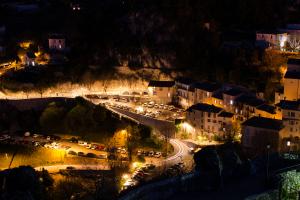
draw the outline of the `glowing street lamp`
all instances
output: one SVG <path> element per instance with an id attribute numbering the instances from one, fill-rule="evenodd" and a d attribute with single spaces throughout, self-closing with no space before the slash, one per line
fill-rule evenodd
<path id="1" fill-rule="evenodd" d="M 127 180 L 129 177 L 129 175 L 127 174 L 123 174 L 122 177 L 123 179 Z"/>

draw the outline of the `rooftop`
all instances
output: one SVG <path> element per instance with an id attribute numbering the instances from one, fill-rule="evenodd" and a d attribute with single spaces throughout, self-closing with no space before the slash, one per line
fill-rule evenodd
<path id="1" fill-rule="evenodd" d="M 220 117 L 231 118 L 235 115 L 234 114 L 229 112 L 223 111 L 218 115 Z"/>
<path id="2" fill-rule="evenodd" d="M 287 33 L 285 31 L 277 30 L 262 30 L 255 32 L 258 34 L 282 34 Z"/>
<path id="3" fill-rule="evenodd" d="M 190 85 L 196 82 L 192 79 L 181 77 L 178 78 L 174 81 L 177 83 L 188 85 Z"/>
<path id="4" fill-rule="evenodd" d="M 236 101 L 241 103 L 244 104 L 249 105 L 255 107 L 259 106 L 260 105 L 264 104 L 264 101 L 255 97 L 246 95 L 243 95 L 239 97 L 236 100 Z"/>
<path id="5" fill-rule="evenodd" d="M 187 109 L 187 111 L 196 110 L 202 111 L 205 112 L 218 113 L 222 111 L 224 109 L 215 106 L 213 105 L 203 103 L 199 103 L 197 104 L 196 104 Z"/>
<path id="6" fill-rule="evenodd" d="M 300 59 L 292 58 L 288 59 L 287 65 L 288 64 L 300 65 Z"/>
<path id="7" fill-rule="evenodd" d="M 50 36 L 49 34 L 49 39 L 65 39 L 64 35 L 60 34 L 51 34 Z"/>
<path id="8" fill-rule="evenodd" d="M 300 79 L 300 72 L 298 71 L 287 71 L 284 77 L 285 78 L 296 79 Z"/>
<path id="9" fill-rule="evenodd" d="M 220 92 L 215 92 L 217 93 L 213 94 L 212 98 L 213 97 L 217 99 L 223 100 L 223 94 L 221 90 Z"/>
<path id="10" fill-rule="evenodd" d="M 258 106 L 257 109 L 260 110 L 267 112 L 271 114 L 276 114 L 276 107 L 271 105 L 265 104 Z"/>
<path id="11" fill-rule="evenodd" d="M 284 128 L 282 120 L 273 119 L 269 118 L 259 117 L 253 117 L 247 120 L 243 123 L 241 124 L 244 126 L 248 126 L 252 127 L 268 129 L 272 130 L 276 130 L 278 131 Z"/>
<path id="12" fill-rule="evenodd" d="M 241 90 L 234 88 L 228 90 L 222 93 L 224 93 L 224 94 L 232 96 L 237 96 L 243 93 Z"/>
<path id="13" fill-rule="evenodd" d="M 149 83 L 148 87 L 173 87 L 175 83 L 174 81 L 157 81 L 151 80 Z"/>
<path id="14" fill-rule="evenodd" d="M 206 81 L 204 82 L 194 84 L 194 87 L 198 89 L 204 90 L 209 92 L 213 92 L 221 88 L 221 85 L 220 85 L 216 83 Z"/>
<path id="15" fill-rule="evenodd" d="M 282 109 L 291 110 L 295 110 L 300 111 L 300 100 L 296 101 L 282 100 L 281 99 L 280 103 L 276 104 L 276 106 L 280 107 Z"/>

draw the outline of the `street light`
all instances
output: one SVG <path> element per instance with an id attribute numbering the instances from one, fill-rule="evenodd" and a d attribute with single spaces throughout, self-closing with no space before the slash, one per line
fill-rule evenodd
<path id="1" fill-rule="evenodd" d="M 290 157 L 290 151 L 291 141 L 289 139 L 286 144 L 287 144 L 288 149 L 288 153 Z"/>

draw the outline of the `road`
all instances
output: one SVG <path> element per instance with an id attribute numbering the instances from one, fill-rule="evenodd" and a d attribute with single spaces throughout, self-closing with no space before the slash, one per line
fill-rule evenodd
<path id="1" fill-rule="evenodd" d="M 187 167 L 190 168 L 192 167 L 193 163 L 192 161 L 193 159 L 192 155 L 189 152 L 190 148 L 183 142 L 177 139 L 171 139 L 172 138 L 174 138 L 175 134 L 175 127 L 174 122 L 172 122 L 160 120 L 155 119 L 134 113 L 125 110 L 114 108 L 108 108 L 112 111 L 122 115 L 127 116 L 142 124 L 149 126 L 153 128 L 165 137 L 166 137 L 170 138 L 170 143 L 174 148 L 174 153 L 169 157 L 165 160 L 163 162 L 159 163 L 161 165 L 170 166 L 180 162 L 184 162 Z"/>
<path id="2" fill-rule="evenodd" d="M 174 148 L 174 153 L 169 157 L 165 160 L 163 164 L 168 166 L 179 162 L 184 162 L 192 160 L 192 156 L 189 153 L 189 148 L 186 144 L 179 140 L 175 139 L 171 139 L 175 137 L 175 127 L 174 122 L 172 122 L 165 120 L 160 120 L 149 117 L 125 110 L 113 107 L 107 107 L 107 108 L 116 113 L 121 114 L 121 116 L 126 117 L 137 122 L 151 127 L 158 133 L 163 136 L 168 138 L 173 146 Z M 82 147 L 76 146 L 76 147 L 72 144 L 66 144 L 68 143 L 64 144 L 72 147 L 71 149 L 76 151 L 76 152 L 80 151 L 87 152 L 87 149 L 85 149 Z M 87 99 L 93 103 L 99 103 L 97 102 L 92 101 L 94 100 Z M 48 98 L 45 96 L 43 96 L 43 98 Z M 20 98 L 13 98 L 16 99 L 22 99 Z M 62 95 L 65 96 L 70 96 L 68 95 Z"/>

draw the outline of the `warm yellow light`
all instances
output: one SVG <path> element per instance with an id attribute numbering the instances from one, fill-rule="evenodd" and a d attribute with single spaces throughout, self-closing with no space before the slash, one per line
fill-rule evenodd
<path id="1" fill-rule="evenodd" d="M 136 168 L 141 166 L 143 164 L 139 162 L 135 162 L 132 164 L 132 168 Z"/>
<path id="2" fill-rule="evenodd" d="M 194 127 L 189 124 L 190 123 L 185 122 L 181 124 L 182 128 L 187 132 L 192 133 L 190 132 L 194 132 L 195 128 L 194 130 Z"/>
<path id="3" fill-rule="evenodd" d="M 129 177 L 129 175 L 127 174 L 123 174 L 122 178 L 124 179 L 128 179 Z"/>
<path id="4" fill-rule="evenodd" d="M 24 49 L 28 49 L 29 48 L 32 43 L 33 45 L 33 42 L 31 41 L 22 41 L 24 42 L 20 42 L 19 45 L 20 47 Z"/>
<path id="5" fill-rule="evenodd" d="M 137 106 L 139 107 L 136 107 L 137 112 L 140 113 L 144 112 L 144 108 L 141 106 Z"/>
<path id="6" fill-rule="evenodd" d="M 41 54 L 41 52 L 37 51 L 39 52 L 36 52 L 34 53 L 36 57 L 39 57 Z"/>

